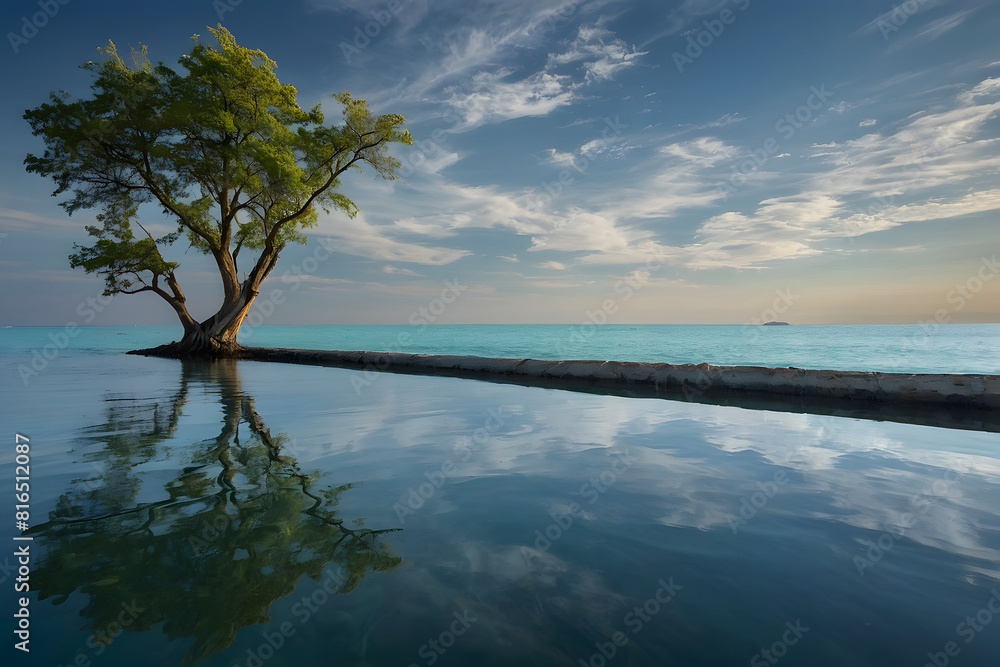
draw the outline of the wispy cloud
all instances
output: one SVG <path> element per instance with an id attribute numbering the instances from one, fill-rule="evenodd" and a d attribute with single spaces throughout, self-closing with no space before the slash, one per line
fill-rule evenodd
<path id="1" fill-rule="evenodd" d="M 890 50 L 899 50 L 914 45 L 924 45 L 937 39 L 964 23 L 977 9 L 973 8 L 958 11 L 948 16 L 930 22 L 912 36 L 903 36 L 893 41 Z"/>
<path id="2" fill-rule="evenodd" d="M 610 79 L 619 71 L 633 65 L 638 57 L 646 54 L 618 39 L 608 30 L 595 26 L 580 26 L 577 37 L 563 53 L 549 55 L 548 68 L 582 61 L 586 83 L 594 83 Z"/>
<path id="3" fill-rule="evenodd" d="M 64 217 L 54 217 L 39 215 L 34 213 L 5 208 L 0 208 L 0 221 L 2 221 L 2 229 L 6 230 L 29 231 L 47 227 L 70 228 L 80 228 L 82 224 L 77 220 L 71 219 L 68 215 Z"/>
<path id="4" fill-rule="evenodd" d="M 401 275 L 415 277 L 421 276 L 418 273 L 406 268 L 397 267 L 393 265 L 386 265 L 382 268 L 382 272 L 391 275 Z"/>
<path id="5" fill-rule="evenodd" d="M 400 241 L 391 237 L 387 230 L 368 223 L 362 213 L 352 219 L 342 216 L 321 218 L 315 230 L 316 237 L 326 237 L 323 245 L 338 252 L 384 261 L 403 262 L 427 265 L 446 265 L 470 254 L 469 250 L 429 246 Z"/>
<path id="6" fill-rule="evenodd" d="M 905 8 L 898 6 L 877 16 L 857 30 L 854 34 L 869 33 L 876 33 L 895 28 L 903 19 L 907 20 L 911 17 L 929 10 L 943 4 L 947 0 L 924 0 L 920 2 L 915 2 Z"/>
<path id="7" fill-rule="evenodd" d="M 700 130 L 719 128 L 724 127 L 745 121 L 747 117 L 743 116 L 737 112 L 732 112 L 724 115 L 717 119 L 696 127 L 695 129 Z"/>
<path id="8" fill-rule="evenodd" d="M 583 16 L 595 13 L 617 0 L 593 0 L 574 2 L 563 0 L 485 0 L 472 4 L 456 0 L 438 0 L 427 4 L 427 11 L 399 12 L 408 19 L 406 34 L 397 36 L 398 45 L 408 50 L 417 50 L 430 53 L 430 60 L 423 58 L 405 69 L 412 72 L 390 93 L 377 91 L 371 97 L 387 104 L 411 101 L 429 101 L 440 96 L 440 92 L 484 70 L 495 71 L 498 66 L 515 58 L 520 51 L 541 48 L 551 37 L 551 31 L 567 23 L 567 14 L 578 20 Z"/>
<path id="9" fill-rule="evenodd" d="M 488 123 L 495 123 L 528 116 L 545 116 L 560 107 L 571 104 L 574 100 L 574 85 L 569 76 L 552 74 L 542 71 L 517 81 L 507 80 L 511 73 L 508 69 L 495 72 L 480 72 L 472 78 L 470 85 L 463 90 L 451 88 L 448 103 L 462 119 L 452 131 L 467 131 Z"/>
<path id="10" fill-rule="evenodd" d="M 539 265 L 540 268 L 561 271 L 565 271 L 568 267 L 564 263 L 556 261 L 548 261 Z"/>
<path id="11" fill-rule="evenodd" d="M 571 104 L 576 101 L 583 87 L 610 79 L 620 71 L 635 64 L 638 57 L 645 54 L 615 38 L 609 30 L 595 26 L 581 26 L 574 40 L 564 52 L 550 53 L 543 69 L 516 80 L 514 69 L 506 68 L 478 72 L 464 85 L 447 88 L 447 103 L 462 120 L 453 131 L 467 131 L 489 123 L 495 123 L 522 117 L 544 116 L 561 107 Z M 563 72 L 564 66 L 578 63 L 583 77 Z"/>

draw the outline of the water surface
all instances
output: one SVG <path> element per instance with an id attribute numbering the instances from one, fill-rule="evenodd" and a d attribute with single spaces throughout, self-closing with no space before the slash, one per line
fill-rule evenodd
<path id="1" fill-rule="evenodd" d="M 260 363 L 190 364 L 96 351 L 67 351 L 27 385 L 5 393 L 1 415 L 8 429 L 31 436 L 33 490 L 32 663 L 114 665 L 195 663 L 209 665 L 601 665 L 734 665 L 780 653 L 788 665 L 922 665 L 953 641 L 965 665 L 991 665 L 1000 653 L 1000 623 L 983 623 L 1000 580 L 1000 435 L 667 401 L 592 395 L 453 379 L 383 374 L 362 383 L 356 371 Z M 2 356 L 8 374 L 21 362 L 19 352 Z M 981 614 L 977 632 L 964 620 Z"/>

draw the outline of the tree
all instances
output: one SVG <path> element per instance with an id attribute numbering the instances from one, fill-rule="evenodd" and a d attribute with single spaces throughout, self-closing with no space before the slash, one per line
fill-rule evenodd
<path id="1" fill-rule="evenodd" d="M 54 195 L 73 193 L 62 205 L 68 213 L 97 207 L 99 225 L 85 228 L 97 240 L 90 246 L 75 245 L 70 264 L 105 277 L 105 295 L 151 292 L 163 298 L 175 311 L 185 331 L 180 342 L 160 349 L 164 354 L 225 356 L 237 352 L 236 334 L 262 284 L 289 243 L 306 243 L 305 231 L 315 225 L 319 210 L 340 210 L 353 217 L 358 207 L 337 190 L 345 171 L 367 165 L 380 177 L 393 180 L 401 163 L 387 152 L 392 143 L 413 144 L 400 114 L 372 115 L 365 102 L 343 92 L 333 96 L 343 107 L 343 125 L 326 124 L 319 104 L 305 112 L 297 103 L 295 87 L 280 83 L 273 70 L 277 65 L 262 52 L 238 45 L 232 34 L 220 25 L 211 30 L 219 48 L 197 44 L 179 60 L 186 74 L 149 61 L 145 47 L 133 51 L 130 65 L 119 54 L 113 42 L 100 50 L 106 59 L 81 66 L 93 75 L 92 98 L 74 100 L 67 92 L 51 92 L 49 102 L 24 112 L 34 135 L 44 138 L 44 156 L 27 155 L 26 170 L 52 178 L 57 186 Z M 197 251 L 213 256 L 221 278 L 224 300 L 216 313 L 200 323 L 190 314 L 176 274 L 179 263 L 165 259 L 162 251 L 184 236 Z M 149 202 L 178 224 L 175 232 L 155 238 L 140 221 L 140 206 Z M 248 270 L 240 274 L 238 262 L 251 252 L 259 253 Z"/>

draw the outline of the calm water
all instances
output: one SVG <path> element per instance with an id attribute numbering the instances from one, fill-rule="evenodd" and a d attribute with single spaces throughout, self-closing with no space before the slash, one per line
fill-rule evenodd
<path id="1" fill-rule="evenodd" d="M 397 351 L 417 353 L 551 359 L 599 359 L 680 363 L 701 363 L 901 372 L 1000 373 L 1000 324 L 926 326 L 916 325 L 803 325 L 768 327 L 745 325 L 608 325 L 601 326 L 567 325 L 395 325 L 243 326 L 239 340 L 246 345 L 327 349 Z M 65 337 L 60 329 L 32 328 L 0 329 L 0 346 L 20 353 L 30 366 L 33 350 L 50 355 L 63 345 L 82 352 L 97 353 L 154 346 L 180 337 L 180 327 L 95 327 L 78 329 L 73 337 Z"/>
<path id="2" fill-rule="evenodd" d="M 949 664 L 993 666 L 1000 650 L 1000 509 L 1000 435 L 667 401 L 591 395 L 442 378 L 382 374 L 369 384 L 351 382 L 354 371 L 258 363 L 198 364 L 125 356 L 96 345 L 111 338 L 119 350 L 165 340 L 147 329 L 83 332 L 24 385 L 17 370 L 51 331 L 5 329 L 0 337 L 0 367 L 5 375 L 0 412 L 10 442 L 0 457 L 13 478 L 15 431 L 31 437 L 32 481 L 31 665 L 199 664 L 224 666 L 319 665 L 765 665 L 771 657 L 789 665 L 921 665 L 959 651 Z M 11 556 L 0 556 L 0 577 L 11 586 Z M 9 587 L 3 613 L 13 613 L 15 602 Z"/>
<path id="3" fill-rule="evenodd" d="M 683 363 L 701 363 L 835 369 L 922 372 L 1000 373 L 1000 324 L 927 326 L 911 325 L 820 325 L 763 327 L 747 325 L 609 325 L 571 325 L 312 326 L 308 327 L 276 326 L 244 327 L 240 340 L 250 345 L 328 349 L 396 351 L 439 354 L 462 354 L 499 357 L 557 359 L 597 359 Z"/>

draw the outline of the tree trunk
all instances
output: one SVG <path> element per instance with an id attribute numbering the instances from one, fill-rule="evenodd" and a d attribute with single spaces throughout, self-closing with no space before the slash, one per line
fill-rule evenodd
<path id="1" fill-rule="evenodd" d="M 237 334 L 258 292 L 245 283 L 233 300 L 223 305 L 215 315 L 199 323 L 178 310 L 184 330 L 181 340 L 149 349 L 133 351 L 133 353 L 148 356 L 160 356 L 176 358 L 238 358 L 244 348 L 237 341 Z"/>
<path id="2" fill-rule="evenodd" d="M 171 285 L 177 298 L 164 296 L 175 310 L 184 329 L 184 333 L 180 341 L 145 350 L 135 350 L 133 354 L 179 358 L 239 358 L 245 348 L 237 343 L 237 335 L 240 327 L 258 293 L 258 288 L 273 268 L 284 245 L 275 246 L 269 245 L 259 258 L 248 278 L 241 283 L 237 280 L 236 265 L 229 253 L 217 253 L 216 257 L 225 292 L 223 305 L 212 317 L 200 323 L 193 319 L 187 311 L 185 300 L 175 280 Z"/>

